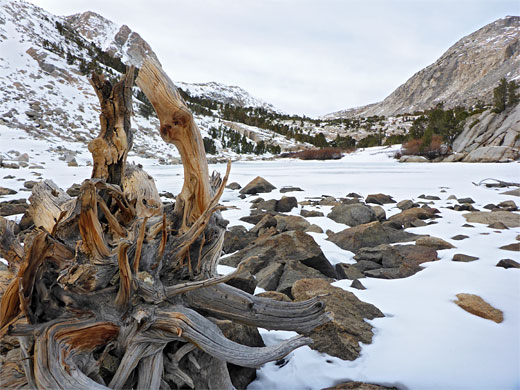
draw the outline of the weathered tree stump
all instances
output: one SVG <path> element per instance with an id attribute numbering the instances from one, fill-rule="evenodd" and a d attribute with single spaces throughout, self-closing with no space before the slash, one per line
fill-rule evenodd
<path id="1" fill-rule="evenodd" d="M 25 242 L 24 252 L 7 225 L 1 225 L 3 254 L 17 274 L 2 298 L 0 309 L 0 336 L 14 345 L 13 336 L 19 340 L 17 346 L 6 354 L 1 367 L 0 382 L 4 388 L 118 389 L 201 388 L 232 388 L 225 362 L 247 367 L 257 367 L 267 362 L 281 358 L 294 349 L 311 342 L 309 338 L 297 336 L 276 346 L 251 348 L 226 339 L 215 323 L 220 319 L 270 329 L 293 330 L 304 334 L 329 320 L 317 298 L 302 302 L 283 302 L 256 297 L 225 284 L 242 270 L 240 266 L 232 275 L 217 276 L 216 266 L 221 253 L 225 227 L 218 202 L 229 174 L 230 164 L 223 179 L 215 174 L 210 178 L 201 136 L 190 112 L 171 81 L 155 61 L 146 60 L 136 82 L 152 103 L 159 117 L 161 137 L 179 149 L 184 167 L 184 185 L 173 208 L 163 208 L 153 180 L 138 167 L 125 164 L 132 141 L 130 125 L 133 67 L 114 85 L 100 76 L 93 76 L 92 83 L 101 103 L 101 134 L 88 145 L 94 160 L 92 178 L 83 182 L 79 197 L 58 199 L 57 190 L 47 183 L 37 186 L 31 201 L 31 208 L 37 228 Z"/>

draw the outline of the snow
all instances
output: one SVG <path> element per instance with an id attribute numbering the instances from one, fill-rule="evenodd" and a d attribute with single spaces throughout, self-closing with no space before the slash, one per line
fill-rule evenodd
<path id="1" fill-rule="evenodd" d="M 230 181 L 237 181 L 243 186 L 259 174 L 278 187 L 272 193 L 260 195 L 265 199 L 294 196 L 300 201 L 325 194 L 338 197 L 353 191 L 363 196 L 381 192 L 393 196 L 395 200 L 410 199 L 417 201 L 420 194 L 437 195 L 442 199 L 432 203 L 442 214 L 437 224 L 409 230 L 442 238 L 454 244 L 457 248 L 438 252 L 441 260 L 426 264 L 424 270 L 409 278 L 394 280 L 365 278 L 362 282 L 367 289 L 363 291 L 350 288 L 350 281 L 338 281 L 333 284 L 352 292 L 360 299 L 378 307 L 386 316 L 371 321 L 375 334 L 371 345 L 362 345 L 361 356 L 354 361 L 346 361 L 303 347 L 287 355 L 284 364 L 269 363 L 258 369 L 258 377 L 248 389 L 318 389 L 348 380 L 394 385 L 410 389 L 513 389 L 519 386 L 520 343 L 519 270 L 499 268 L 495 266 L 500 259 L 509 258 L 520 261 L 519 253 L 501 250 L 497 247 L 515 242 L 520 229 L 495 231 L 477 223 L 474 228 L 461 228 L 465 221 L 462 213 L 446 209 L 454 201 L 446 199 L 452 194 L 458 197 L 473 197 L 476 208 L 514 198 L 500 194 L 503 190 L 472 185 L 488 176 L 507 181 L 518 181 L 520 169 L 519 163 L 497 164 L 475 164 L 453 163 L 426 164 L 400 163 L 390 157 L 398 147 L 368 149 L 349 154 L 340 160 L 315 162 L 287 159 L 271 161 L 239 161 L 232 165 Z M 89 177 L 91 168 L 86 165 L 90 158 L 88 152 L 77 143 L 62 141 L 60 145 L 77 152 L 78 167 L 70 167 L 49 151 L 49 141 L 32 139 L 23 132 L 0 126 L 0 155 L 8 155 L 11 150 L 29 154 L 31 163 L 41 164 L 45 169 L 0 169 L 0 186 L 21 190 L 24 184 L 19 178 L 35 180 L 34 172 L 40 172 L 43 179 L 51 179 L 64 189 Z M 139 162 L 155 178 L 159 191 L 179 192 L 182 186 L 182 165 L 159 165 L 156 160 L 130 156 L 130 161 Z M 504 322 L 500 324 L 471 315 L 454 304 L 455 295 L 462 292 L 476 294 L 504 312 Z M 221 203 L 237 207 L 222 214 L 233 225 L 253 226 L 238 219 L 249 214 L 250 202 L 255 196 L 239 199 L 237 191 L 225 189 Z M 325 233 L 311 233 L 331 263 L 353 263 L 353 253 L 343 250 L 325 239 Z M 325 230 L 339 231 L 346 227 L 325 217 L 314 217 L 307 219 Z M 268 345 L 293 336 L 292 332 L 262 330 L 261 334 Z M 478 256 L 479 260 L 469 263 L 451 262 L 454 253 Z M 298 186 L 305 191 L 281 194 L 278 189 L 288 185 Z M 331 206 L 304 207 L 328 214 Z M 209 169 L 225 173 L 225 164 L 212 164 Z M 462 233 L 470 236 L 465 241 L 454 241 L 449 238 Z M 398 212 L 394 204 L 384 206 L 388 215 Z M 218 271 L 223 274 L 231 272 L 233 267 L 219 266 Z M 21 193 L 1 198 L 6 200 L 29 196 Z M 290 213 L 298 216 L 302 205 Z M 8 175 L 15 175 L 15 179 L 1 179 Z"/>

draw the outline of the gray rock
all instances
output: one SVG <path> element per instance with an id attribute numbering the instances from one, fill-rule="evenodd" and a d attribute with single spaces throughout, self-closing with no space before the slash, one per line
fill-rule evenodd
<path id="1" fill-rule="evenodd" d="M 301 216 L 306 218 L 309 217 L 321 217 L 325 215 L 322 212 L 314 210 L 309 210 L 301 209 L 300 214 Z"/>
<path id="2" fill-rule="evenodd" d="M 459 198 L 457 199 L 459 203 L 466 204 L 473 204 L 475 203 L 473 199 L 469 197 L 465 197 L 467 198 Z"/>
<path id="3" fill-rule="evenodd" d="M 381 222 L 386 220 L 386 213 L 384 209 L 381 206 L 377 205 L 375 206 L 371 206 L 371 207 L 375 214 L 377 220 L 381 221 Z"/>
<path id="4" fill-rule="evenodd" d="M 268 193 L 273 190 L 277 188 L 266 180 L 259 176 L 258 176 L 249 183 L 243 188 L 239 191 L 241 195 L 242 194 L 247 194 Z"/>
<path id="5" fill-rule="evenodd" d="M 371 194 L 366 197 L 365 202 L 367 203 L 371 203 L 380 205 L 387 204 L 396 203 L 396 201 L 390 196 L 385 194 L 379 193 L 377 194 Z"/>
<path id="6" fill-rule="evenodd" d="M 413 207 L 417 207 L 417 205 L 411 200 L 403 200 L 399 202 L 398 202 L 396 206 L 398 208 L 402 210 L 406 210 L 411 208 Z"/>
<path id="7" fill-rule="evenodd" d="M 355 288 L 361 290 L 366 290 L 366 287 L 357 279 L 351 283 L 350 287 Z"/>
<path id="8" fill-rule="evenodd" d="M 297 187 L 287 186 L 285 186 L 280 189 L 280 193 L 294 192 L 298 192 L 303 191 L 301 188 Z"/>
<path id="9" fill-rule="evenodd" d="M 255 239 L 256 239 L 256 235 L 254 233 L 248 232 L 246 228 L 242 226 L 231 226 L 225 233 L 224 237 L 223 252 L 227 254 L 228 253 L 232 253 L 242 249 Z"/>
<path id="10" fill-rule="evenodd" d="M 232 190 L 238 190 L 242 188 L 240 184 L 236 182 L 231 182 L 233 183 L 230 183 L 225 187 Z"/>
<path id="11" fill-rule="evenodd" d="M 383 316 L 382 312 L 373 305 L 360 301 L 355 295 L 340 288 L 331 286 L 325 279 L 304 279 L 293 283 L 292 294 L 297 302 L 317 296 L 325 303 L 325 311 L 332 312 L 332 320 L 311 332 L 309 336 L 314 340 L 310 348 L 347 360 L 353 360 L 358 357 L 361 349 L 359 343 L 369 344 L 372 340 L 372 326 L 365 321 Z"/>
<path id="12" fill-rule="evenodd" d="M 292 210 L 294 208 L 298 206 L 297 199 L 294 197 L 285 197 L 285 196 L 278 200 L 275 207 L 275 211 L 282 212 L 288 212 Z"/>
<path id="13" fill-rule="evenodd" d="M 501 211 L 493 211 L 491 212 L 474 212 L 463 215 L 467 222 L 474 223 L 480 223 L 488 225 L 497 222 L 501 222 L 509 228 L 520 227 L 520 215 L 513 213 L 515 212 Z"/>
<path id="14" fill-rule="evenodd" d="M 25 199 L 17 199 L 9 201 L 0 202 L 0 216 L 7 216 L 21 214 L 25 213 L 29 206 Z"/>
<path id="15" fill-rule="evenodd" d="M 479 259 L 478 257 L 462 254 L 455 254 L 452 259 L 452 261 L 459 262 L 471 262 Z"/>
<path id="16" fill-rule="evenodd" d="M 345 224 L 349 226 L 355 226 L 366 223 L 371 222 L 376 220 L 376 214 L 372 208 L 368 206 L 361 204 L 340 204 L 333 207 L 331 212 L 326 216 L 336 222 Z"/>
<path id="17" fill-rule="evenodd" d="M 0 196 L 7 195 L 13 195 L 17 193 L 17 191 L 8 188 L 2 187 L 0 187 Z"/>
<path id="18" fill-rule="evenodd" d="M 339 263 L 334 267 L 336 268 L 337 278 L 340 279 L 345 279 L 354 280 L 360 278 L 364 278 L 364 274 L 357 268 L 350 264 Z"/>
<path id="19" fill-rule="evenodd" d="M 502 259 L 495 265 L 498 267 L 502 267 L 507 269 L 512 268 L 520 268 L 520 263 L 516 262 L 515 260 L 509 259 Z"/>
<path id="20" fill-rule="evenodd" d="M 451 237 L 452 240 L 456 240 L 458 241 L 463 240 L 469 238 L 469 236 L 463 235 L 458 235 Z"/>

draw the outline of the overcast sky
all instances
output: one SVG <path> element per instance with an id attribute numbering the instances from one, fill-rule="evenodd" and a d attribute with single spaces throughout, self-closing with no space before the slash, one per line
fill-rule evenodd
<path id="1" fill-rule="evenodd" d="M 65 15 L 92 10 L 119 24 L 125 24 L 138 33 L 151 45 L 171 78 L 187 82 L 215 81 L 244 88 L 254 96 L 264 100 L 287 112 L 316 116 L 343 109 L 380 101 L 419 70 L 433 62 L 454 43 L 464 36 L 501 17 L 520 14 L 520 0 L 244 0 L 151 0 L 143 1 L 121 0 L 30 0 L 53 14 Z"/>

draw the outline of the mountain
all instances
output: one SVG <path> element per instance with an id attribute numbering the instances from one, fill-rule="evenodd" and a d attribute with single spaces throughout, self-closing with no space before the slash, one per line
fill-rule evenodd
<path id="1" fill-rule="evenodd" d="M 366 117 L 376 115 L 382 115 L 387 116 L 426 110 L 433 107 L 438 103 L 443 102 L 446 107 L 453 107 L 459 105 L 468 107 L 480 101 L 484 103 L 490 103 L 493 95 L 492 91 L 497 85 L 500 79 L 504 77 L 508 80 L 520 79 L 520 16 L 508 16 L 497 20 L 485 26 L 473 33 L 461 39 L 451 47 L 434 63 L 419 71 L 381 102 L 353 109 L 344 110 L 326 115 L 323 118 L 343 118 L 357 116 Z"/>
<path id="2" fill-rule="evenodd" d="M 0 91 L 0 124 L 21 131 L 19 135 L 48 140 L 52 152 L 64 141 L 77 143 L 77 150 L 84 149 L 87 143 L 99 133 L 99 106 L 98 99 L 88 81 L 91 71 L 101 72 L 112 81 L 116 81 L 125 70 L 125 65 L 135 65 L 139 67 L 146 55 L 159 60 L 150 45 L 138 34 L 125 25 L 120 26 L 91 11 L 65 17 L 56 16 L 30 3 L 22 1 L 0 0 Z M 259 110 L 266 115 L 277 112 L 273 106 L 253 97 L 241 88 L 217 83 L 195 84 L 178 82 L 179 87 L 184 91 L 185 99 L 194 113 L 195 119 L 213 154 L 235 158 L 241 153 L 264 153 L 264 149 L 255 150 L 256 142 L 249 139 L 242 140 L 241 133 L 222 123 L 220 116 L 221 106 L 227 106 L 227 112 L 233 113 L 240 110 Z M 158 131 L 158 121 L 155 117 L 150 106 L 146 109 L 147 100 L 134 88 L 134 115 L 132 125 L 135 130 L 133 153 L 139 156 L 157 158 L 165 162 L 177 162 L 179 156 L 176 148 L 163 142 Z M 284 149 L 294 146 L 296 142 L 289 142 L 281 135 L 274 133 L 264 137 L 265 141 L 275 145 L 280 141 Z"/>

